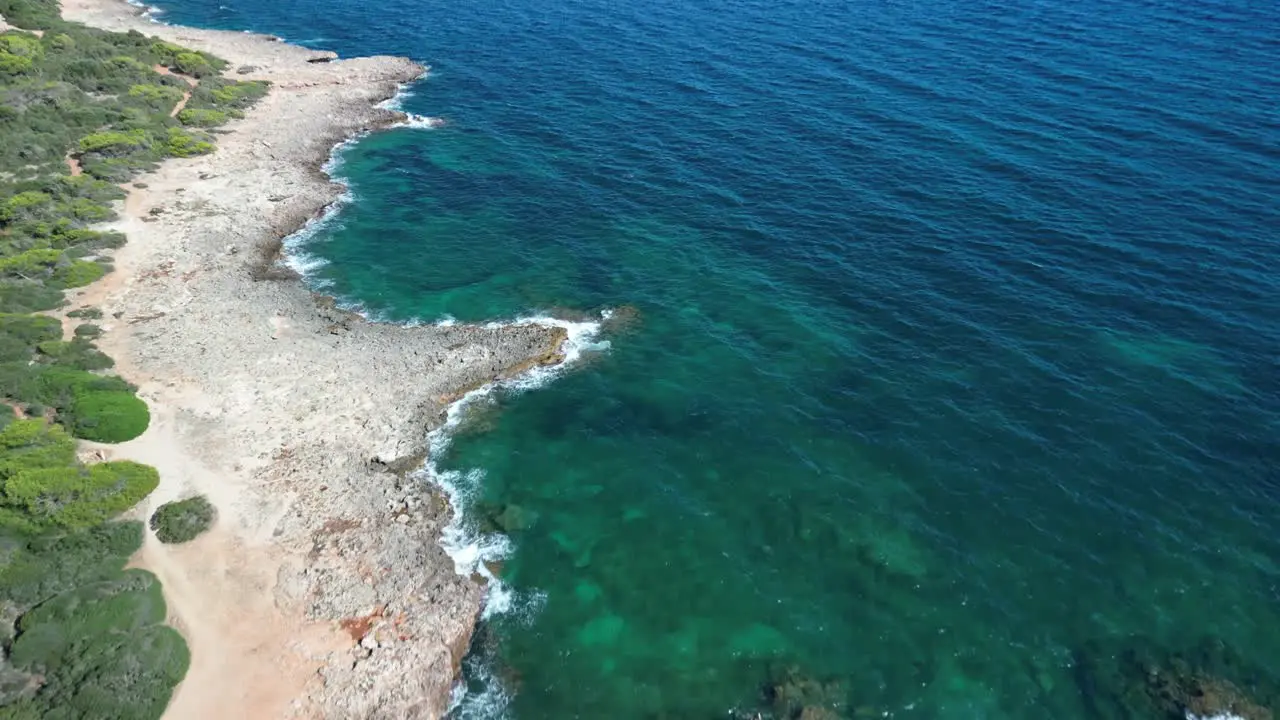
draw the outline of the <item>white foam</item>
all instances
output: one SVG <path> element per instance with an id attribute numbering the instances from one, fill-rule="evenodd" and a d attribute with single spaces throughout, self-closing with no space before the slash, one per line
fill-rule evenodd
<path id="1" fill-rule="evenodd" d="M 483 690 L 475 693 L 469 692 L 466 683 L 460 681 L 452 688 L 449 708 L 445 716 L 461 720 L 489 720 L 505 716 L 511 699 L 504 690 L 501 683 L 487 667 L 475 668 L 476 679 L 483 684 Z"/>
<path id="2" fill-rule="evenodd" d="M 158 7 L 148 5 L 138 0 L 127 0 L 128 4 L 135 6 L 143 10 L 142 16 L 153 22 L 162 23 L 156 16 L 163 14 L 164 10 Z"/>
<path id="3" fill-rule="evenodd" d="M 439 117 L 427 116 L 410 113 L 405 113 L 406 119 L 398 123 L 393 127 L 400 127 L 418 129 L 435 129 L 441 127 L 446 124 L 446 119 Z"/>
<path id="4" fill-rule="evenodd" d="M 311 219 L 301 228 L 285 238 L 282 245 L 284 251 L 282 261 L 285 266 L 293 270 L 315 288 L 322 289 L 332 283 L 314 276 L 316 271 L 330 263 L 326 260 L 308 252 L 306 247 L 320 231 L 332 229 L 343 208 L 355 199 L 348 186 L 339 176 L 343 163 L 343 153 L 369 133 L 361 133 L 335 145 L 331 150 L 328 160 L 321 166 L 321 170 L 335 183 L 343 188 L 343 193 L 318 216 Z"/>
<path id="5" fill-rule="evenodd" d="M 535 316 L 504 323 L 490 323 L 484 327 L 493 329 L 515 325 L 536 325 L 564 328 L 568 335 L 561 348 L 565 358 L 559 365 L 535 368 L 513 378 L 493 382 L 471 391 L 448 407 L 445 422 L 428 434 L 428 461 L 422 471 L 424 478 L 444 490 L 454 511 L 453 517 L 442 533 L 441 545 L 454 562 L 456 573 L 468 577 L 478 573 L 484 579 L 488 587 L 482 619 L 515 612 L 528 617 L 536 613 L 545 598 L 537 593 L 517 594 L 492 573 L 487 564 L 502 561 L 512 550 L 511 542 L 505 535 L 480 532 L 465 514 L 473 496 L 481 490 L 484 474 L 479 468 L 468 471 L 443 470 L 435 464 L 437 458 L 443 457 L 457 428 L 464 422 L 468 409 L 481 404 L 496 402 L 495 391 L 522 392 L 543 385 L 580 360 L 585 353 L 606 351 L 610 343 L 596 341 L 602 324 L 598 321 L 571 321 L 545 316 Z"/>
<path id="6" fill-rule="evenodd" d="M 1190 711 L 1186 711 L 1186 720 L 1246 720 L 1242 717 L 1231 713 L 1221 713 L 1210 716 L 1205 716 L 1197 715 Z"/>
<path id="7" fill-rule="evenodd" d="M 398 85 L 396 93 L 392 97 L 377 104 L 376 108 L 398 111 L 403 111 L 403 104 L 405 100 L 414 96 L 414 92 L 410 89 L 418 82 L 428 77 L 430 70 L 430 66 L 424 66 L 424 71 L 416 78 L 410 81 Z"/>

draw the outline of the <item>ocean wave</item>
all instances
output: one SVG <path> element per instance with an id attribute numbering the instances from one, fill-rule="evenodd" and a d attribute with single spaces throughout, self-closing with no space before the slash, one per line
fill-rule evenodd
<path id="1" fill-rule="evenodd" d="M 406 119 L 396 124 L 394 127 L 402 127 L 418 129 L 434 129 L 445 125 L 447 121 L 443 118 L 439 117 L 419 115 L 411 113 L 405 113 Z"/>
<path id="2" fill-rule="evenodd" d="M 127 0 L 128 4 L 141 9 L 143 11 L 141 15 L 153 22 L 162 24 L 162 22 L 156 17 L 164 13 L 164 9 L 156 6 L 148 5 L 138 0 Z"/>
<path id="3" fill-rule="evenodd" d="M 418 82 L 427 78 L 430 73 L 430 66 L 424 66 L 423 72 L 417 77 L 407 82 L 401 83 L 397 86 L 397 92 L 391 97 L 377 104 L 377 108 L 403 112 L 403 105 L 406 100 L 415 96 L 415 94 L 412 89 Z"/>
<path id="4" fill-rule="evenodd" d="M 454 515 L 442 532 L 440 544 L 453 561 L 456 574 L 468 577 L 479 575 L 487 585 L 481 620 L 501 615 L 514 615 L 532 620 L 545 602 L 546 594 L 535 591 L 517 591 L 500 580 L 489 567 L 507 557 L 514 547 L 506 535 L 481 532 L 466 512 L 482 489 L 484 470 L 444 470 L 437 465 L 437 459 L 443 457 L 456 431 L 466 419 L 469 410 L 479 405 L 497 402 L 496 392 L 522 392 L 542 386 L 582 359 L 585 354 L 608 351 L 610 343 L 598 339 L 602 324 L 612 313 L 606 309 L 598 321 L 572 321 L 546 316 L 524 317 L 514 321 L 487 323 L 484 328 L 495 329 L 507 326 L 532 324 L 565 329 L 568 336 L 562 345 L 563 361 L 558 365 L 533 369 L 515 377 L 490 383 L 467 393 L 448 407 L 445 422 L 428 434 L 428 458 L 418 476 L 440 488 L 448 499 Z M 499 716 L 510 700 L 488 668 L 481 668 L 483 691 L 470 693 L 462 681 L 455 686 L 449 716 L 462 718 L 490 718 Z M 450 318 L 439 324 L 452 324 L 457 321 Z"/>
<path id="5" fill-rule="evenodd" d="M 478 691 L 471 691 L 466 683 L 458 682 L 451 691 L 450 704 L 445 717 L 461 720 L 486 720 L 504 716 L 511 699 L 499 681 L 488 667 L 481 666 L 468 673 L 474 676 L 474 682 L 482 688 Z"/>

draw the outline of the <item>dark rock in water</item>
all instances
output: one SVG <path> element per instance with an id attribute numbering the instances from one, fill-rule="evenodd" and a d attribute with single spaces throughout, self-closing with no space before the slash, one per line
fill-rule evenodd
<path id="1" fill-rule="evenodd" d="M 794 665 L 772 675 L 764 689 L 764 698 L 772 717 L 796 720 L 832 720 L 842 717 L 847 703 L 847 689 L 842 682 L 832 680 L 822 681 L 804 674 Z"/>
<path id="2" fill-rule="evenodd" d="M 496 525 L 503 531 L 509 533 L 528 529 L 536 523 L 538 515 L 535 511 L 527 510 L 515 504 L 508 504 L 503 509 L 494 519 Z"/>
<path id="3" fill-rule="evenodd" d="M 1187 649 L 1178 650 L 1160 646 L 1148 639 L 1135 637 L 1088 644 L 1076 652 L 1076 680 L 1093 716 L 1110 720 L 1186 719 L 1192 716 L 1205 719 L 1232 716 L 1248 720 L 1273 720 L 1272 708 L 1280 704 L 1280 683 L 1263 668 L 1251 665 L 1219 641 L 1212 639 L 1204 640 Z"/>
<path id="4" fill-rule="evenodd" d="M 624 305 L 613 309 L 612 313 L 606 318 L 602 324 L 603 329 L 608 332 L 619 332 L 634 328 L 640 321 L 640 311 L 636 306 L 630 305 Z"/>

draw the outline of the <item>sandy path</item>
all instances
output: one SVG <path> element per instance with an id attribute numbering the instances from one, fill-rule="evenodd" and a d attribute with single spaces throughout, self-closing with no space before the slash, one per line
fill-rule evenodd
<path id="1" fill-rule="evenodd" d="M 199 82 L 197 78 L 174 72 L 168 68 L 158 64 L 153 67 L 154 71 L 162 75 L 166 75 L 179 77 L 185 81 L 189 87 L 193 89 L 198 86 Z M 190 99 L 192 94 L 190 90 L 184 92 L 183 96 L 170 113 L 170 117 L 176 117 L 183 110 Z"/>
<path id="2" fill-rule="evenodd" d="M 481 589 L 458 574 L 437 543 L 450 511 L 417 481 L 389 470 L 424 451 L 426 429 L 439 421 L 443 398 L 535 364 L 555 362 L 564 331 L 541 326 L 401 328 L 368 323 L 319 301 L 287 274 L 263 270 L 262 250 L 342 195 L 318 170 L 335 142 L 395 120 L 396 114 L 373 107 L 423 70 L 402 58 L 366 58 L 309 64 L 319 54 L 256 35 L 155 25 L 118 0 L 63 0 L 66 18 L 113 30 L 136 30 L 256 68 L 245 77 L 272 81 L 273 89 L 246 117 L 227 126 L 213 155 L 167 161 L 132 187 L 114 226 L 130 239 L 114 256 L 115 274 L 70 296 L 70 306 L 95 305 L 104 311 L 102 346 L 151 407 L 153 423 L 143 437 L 100 451 L 157 465 L 162 481 L 139 516 L 167 501 L 202 492 L 219 510 L 217 527 L 184 546 L 165 546 L 150 536 L 133 562 L 158 574 L 164 586 L 171 620 L 190 642 L 194 662 L 165 715 L 173 720 L 308 718 L 427 718 L 440 716 L 480 607 Z"/>

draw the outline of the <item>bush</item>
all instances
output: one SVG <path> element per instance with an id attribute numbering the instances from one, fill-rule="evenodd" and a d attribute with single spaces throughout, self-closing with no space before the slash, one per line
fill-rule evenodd
<path id="1" fill-rule="evenodd" d="M 61 23 L 58 4 L 53 0 L 3 0 L 0 4 L 0 12 L 8 22 L 22 28 L 47 30 Z"/>
<path id="2" fill-rule="evenodd" d="M 0 313 L 0 362 L 5 362 L 19 360 L 24 361 L 29 359 L 39 344 L 56 340 L 62 336 L 61 326 L 57 319 L 45 316 Z"/>
<path id="3" fill-rule="evenodd" d="M 54 525 L 69 529 L 81 529 L 94 526 L 111 519 L 135 505 L 158 485 L 158 472 L 152 467 L 127 461 L 114 461 L 82 467 L 73 465 L 25 470 L 17 473 L 5 481 L 3 489 L 3 504 L 24 512 L 35 523 L 45 526 Z"/>
<path id="4" fill-rule="evenodd" d="M 102 328 L 95 324 L 88 323 L 75 326 L 73 333 L 76 338 L 94 339 L 100 337 L 102 333 Z"/>
<path id="5" fill-rule="evenodd" d="M 108 369 L 114 365 L 114 361 L 95 347 L 87 337 L 79 336 L 70 341 L 49 341 L 40 344 L 37 348 L 47 361 L 63 366 L 88 371 Z M 96 329 L 96 326 L 86 326 Z"/>
<path id="6" fill-rule="evenodd" d="M 83 584 L 101 581 L 116 576 L 124 567 L 129 557 L 141 547 L 144 527 L 138 522 L 111 522 L 81 531 L 58 531 L 26 536 L 0 531 L 0 547 L 4 547 L 5 564 L 0 566 L 0 595 L 19 608 L 30 608 L 49 598 Z"/>
<path id="7" fill-rule="evenodd" d="M 75 437 L 105 443 L 118 443 L 134 439 L 147 430 L 150 417 L 146 404 L 132 393 L 124 392 L 87 392 L 76 397 L 68 412 L 59 414 L 59 421 L 64 422 Z"/>
<path id="8" fill-rule="evenodd" d="M 127 132 L 113 131 L 95 132 L 80 139 L 79 148 L 81 152 L 90 153 L 97 153 L 110 156 L 121 155 L 125 154 L 148 145 L 149 141 L 146 132 L 140 129 L 136 129 Z"/>
<path id="9" fill-rule="evenodd" d="M 0 311 L 12 313 L 25 313 L 49 310 L 57 307 L 64 302 L 63 295 L 59 289 L 44 286 L 40 281 L 18 279 L 8 280 L 0 279 Z"/>
<path id="10" fill-rule="evenodd" d="M 0 277 L 5 277 L 28 280 L 47 277 L 62 258 L 62 252 L 54 249 L 32 249 L 9 257 L 0 258 Z"/>
<path id="11" fill-rule="evenodd" d="M 212 73 L 213 69 L 209 62 L 201 54 L 193 52 L 181 52 L 176 54 L 173 61 L 173 66 L 180 72 L 198 78 Z"/>
<path id="12" fill-rule="evenodd" d="M 211 527 L 216 517 L 216 508 L 203 496 L 196 496 L 185 500 L 167 503 L 159 507 L 150 518 L 150 526 L 161 542 L 172 544 L 188 542 Z"/>
<path id="13" fill-rule="evenodd" d="M 189 667 L 190 657 L 184 641 L 173 629 L 161 626 L 167 612 L 159 584 L 151 573 L 135 569 L 118 573 L 115 577 L 66 591 L 24 615 L 18 622 L 20 633 L 13 645 L 12 661 L 19 669 L 43 674 L 45 682 L 30 703 L 42 709 L 41 718 L 75 720 L 83 718 L 158 718 L 163 712 L 173 689 Z"/>
<path id="14" fill-rule="evenodd" d="M 75 260 L 67 264 L 56 268 L 49 279 L 56 285 L 65 288 L 74 288 L 88 285 L 103 277 L 106 271 L 102 265 L 96 262 L 80 260 Z"/>
<path id="15" fill-rule="evenodd" d="M 74 441 L 61 426 L 47 423 L 40 419 L 15 420 L 0 431 L 0 488 L 24 472 L 72 466 L 76 463 Z"/>
<path id="16" fill-rule="evenodd" d="M 67 313 L 68 317 L 80 319 L 100 319 L 104 316 L 100 308 L 89 306 L 85 306 Z"/>
<path id="17" fill-rule="evenodd" d="M 177 128 L 170 128 L 165 148 L 167 154 L 176 157 L 187 157 L 209 153 L 215 150 L 215 145 L 192 134 Z"/>
<path id="18" fill-rule="evenodd" d="M 267 94 L 270 84 L 264 81 L 223 81 L 211 89 L 208 97 L 211 103 L 221 107 L 240 109 L 245 109 Z"/>
<path id="19" fill-rule="evenodd" d="M 38 38 L 26 33 L 10 31 L 0 34 L 0 74 L 14 75 L 30 71 L 38 60 L 43 56 L 43 48 Z"/>
<path id="20" fill-rule="evenodd" d="M 7 223 L 17 221 L 23 218 L 37 215 L 39 207 L 49 203 L 53 200 L 48 194 L 35 190 L 29 190 L 22 192 L 16 193 L 0 204 L 0 222 Z"/>
<path id="21" fill-rule="evenodd" d="M 128 93 L 129 97 L 138 99 L 154 107 L 169 110 L 182 99 L 183 92 L 177 88 L 163 85 L 149 84 L 136 84 L 131 87 Z"/>
<path id="22" fill-rule="evenodd" d="M 184 125 L 199 127 L 215 127 L 226 123 L 230 117 L 228 113 L 216 110 L 193 108 L 188 108 L 183 110 L 177 115 L 177 119 Z"/>

